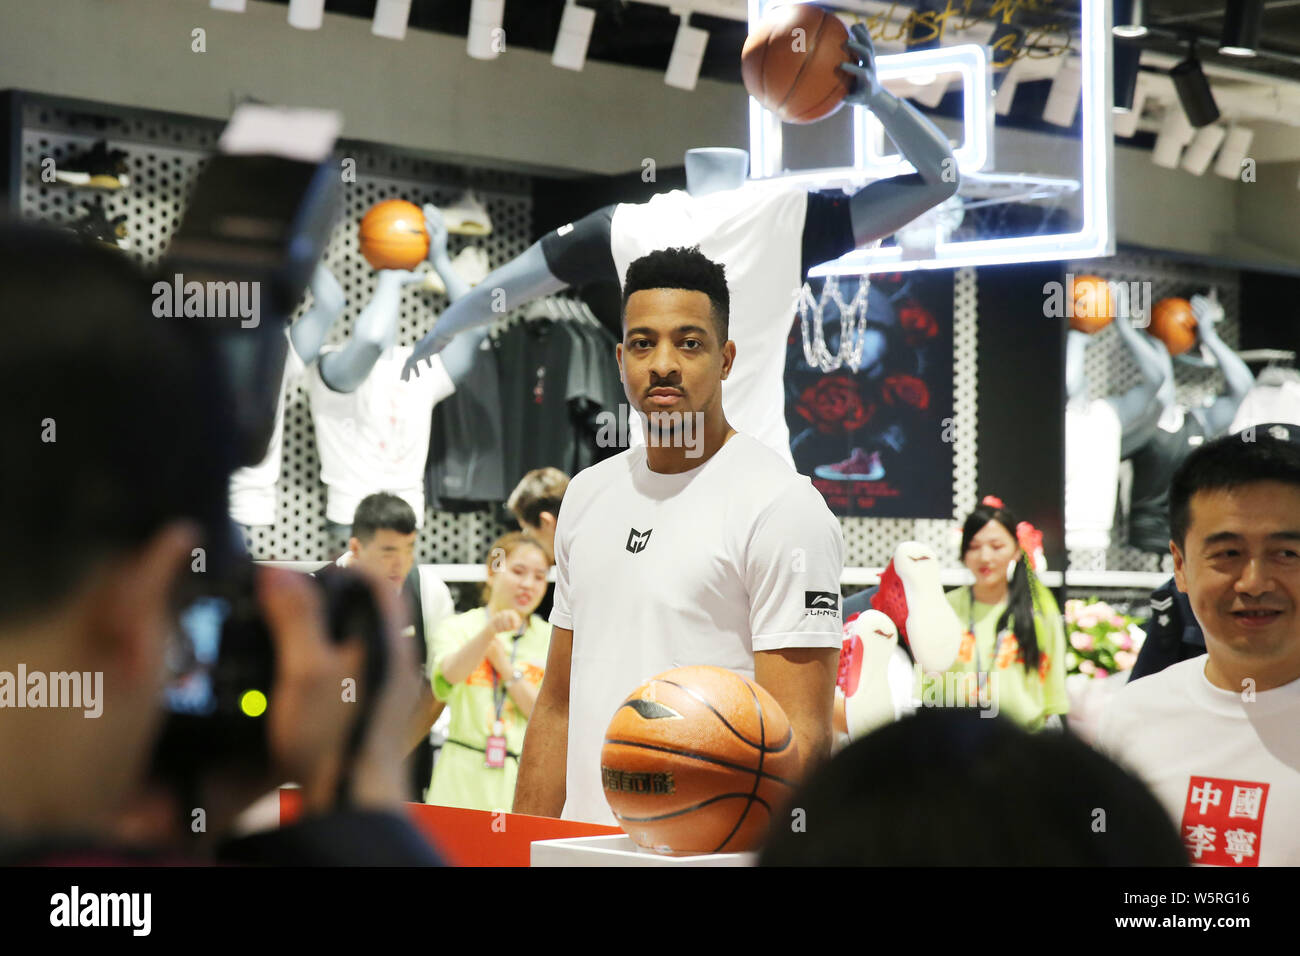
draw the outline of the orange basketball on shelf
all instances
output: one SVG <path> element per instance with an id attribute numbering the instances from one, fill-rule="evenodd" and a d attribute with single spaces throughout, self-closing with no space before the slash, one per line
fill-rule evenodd
<path id="1" fill-rule="evenodd" d="M 799 764 L 798 748 L 788 719 L 776 701 L 759 685 L 730 671 L 712 666 L 690 666 L 667 671 L 641 685 L 627 697 L 610 722 L 600 758 L 604 794 L 619 824 L 639 846 L 669 855 L 747 851 L 757 849 L 774 815 L 780 814 L 792 791 Z"/>
<path id="2" fill-rule="evenodd" d="M 1072 293 L 1073 305 L 1070 328 L 1090 334 L 1097 332 L 1110 323 L 1115 317 L 1115 306 L 1109 285 L 1104 279 L 1094 275 L 1074 276 Z"/>
<path id="3" fill-rule="evenodd" d="M 376 203 L 363 217 L 360 224 L 359 245 L 362 254 L 374 269 L 413 269 L 428 256 L 430 242 L 422 210 L 412 203 L 397 198 Z"/>
<path id="4" fill-rule="evenodd" d="M 1198 324 L 1190 302 L 1186 298 L 1170 297 L 1159 301 L 1152 307 L 1151 318 L 1147 331 L 1164 343 L 1171 356 L 1180 355 L 1190 350 L 1196 344 Z"/>
<path id="5" fill-rule="evenodd" d="M 804 124 L 815 122 L 833 114 L 856 82 L 854 76 L 839 66 L 851 58 L 847 46 L 848 30 L 833 13 L 811 4 L 792 4 L 772 9 L 747 38 L 742 49 L 742 76 L 748 92 L 763 106 L 787 123 Z"/>

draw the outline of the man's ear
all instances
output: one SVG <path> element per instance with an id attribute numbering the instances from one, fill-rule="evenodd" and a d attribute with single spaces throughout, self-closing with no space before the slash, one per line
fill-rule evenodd
<path id="1" fill-rule="evenodd" d="M 360 541 L 356 536 L 349 537 L 348 546 L 348 551 L 352 554 L 354 558 L 360 558 L 362 545 Z"/>
<path id="2" fill-rule="evenodd" d="M 195 551 L 201 540 L 199 528 L 190 521 L 174 521 L 164 526 L 141 546 L 127 556 L 110 559 L 113 563 L 99 575 L 86 603 L 86 633 L 97 635 L 94 651 L 103 660 L 112 660 L 116 670 L 131 682 L 152 683 L 159 676 L 150 672 L 157 668 L 165 650 L 165 641 L 172 624 L 177 588 L 184 576 L 205 573 L 195 561 Z"/>
<path id="3" fill-rule="evenodd" d="M 553 533 L 555 530 L 557 522 L 556 516 L 548 511 L 542 511 L 539 516 L 539 527 L 544 530 Z"/>
<path id="4" fill-rule="evenodd" d="M 1171 539 L 1170 544 L 1170 550 L 1173 557 L 1175 580 L 1178 590 L 1187 593 L 1185 557 L 1179 547 Z"/>

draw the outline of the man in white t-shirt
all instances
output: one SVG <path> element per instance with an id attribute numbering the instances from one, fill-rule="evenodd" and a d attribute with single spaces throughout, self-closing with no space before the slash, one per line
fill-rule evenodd
<path id="1" fill-rule="evenodd" d="M 734 431 L 723 412 L 721 383 L 744 359 L 728 336 L 729 300 L 724 269 L 693 248 L 654 251 L 629 265 L 624 292 L 624 336 L 616 353 L 629 403 L 642 415 L 647 441 L 581 472 L 569 482 L 560 511 L 554 547 L 557 577 L 547 669 L 525 739 L 514 804 L 515 812 L 613 824 L 603 791 L 599 759 L 605 730 L 623 698 L 648 678 L 677 666 L 716 665 L 753 678 L 773 695 L 791 721 L 805 770 L 830 751 L 833 695 L 841 636 L 840 589 L 844 545 L 839 524 L 809 481 L 752 436 Z"/>
<path id="2" fill-rule="evenodd" d="M 1193 863 L 1228 866 L 1300 865 L 1300 445 L 1261 434 L 1228 436 L 1195 449 L 1175 475 L 1170 491 L 1171 548 L 1178 588 L 1186 593 L 1205 636 L 1207 653 L 1128 684 L 1115 696 L 1102 720 L 1099 747 L 1141 775 L 1174 819 Z"/>

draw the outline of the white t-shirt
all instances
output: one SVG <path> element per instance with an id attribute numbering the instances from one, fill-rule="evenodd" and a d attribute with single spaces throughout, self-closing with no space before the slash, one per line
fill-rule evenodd
<path id="1" fill-rule="evenodd" d="M 429 444 L 432 409 L 456 389 L 439 358 L 433 358 L 430 368 L 404 382 L 400 373 L 413 348 L 404 346 L 391 348 L 380 357 L 369 375 L 353 393 L 332 391 L 321 378 L 319 361 L 306 378 L 321 465 L 321 480 L 327 487 L 326 519 L 336 524 L 351 525 L 359 501 L 371 493 L 386 492 L 402 497 L 414 510 L 418 526 L 423 524 L 425 506 L 424 473 Z M 321 356 L 338 349 L 339 345 L 322 348 Z"/>
<path id="2" fill-rule="evenodd" d="M 724 265 L 730 297 L 729 332 L 738 352 L 730 377 L 722 383 L 722 398 L 729 422 L 741 433 L 752 435 L 793 467 L 785 415 L 784 374 L 788 335 L 803 279 L 801 258 L 807 199 L 807 191 L 752 181 L 739 188 L 695 198 L 681 189 L 658 194 L 645 203 L 616 205 L 610 224 L 611 248 L 621 287 L 631 262 L 657 249 L 698 245 L 705 256 Z M 644 444 L 640 415 L 630 416 L 629 437 L 633 444 Z"/>
<path id="3" fill-rule="evenodd" d="M 1065 462 L 1065 529 L 1067 549 L 1109 548 L 1118 488 L 1122 427 L 1115 409 L 1105 400 L 1098 399 L 1089 402 L 1075 401 L 1067 405 L 1065 416 L 1066 429 Z"/>
<path id="4" fill-rule="evenodd" d="M 1279 384 L 1256 384 L 1246 395 L 1238 409 L 1230 427 L 1231 434 L 1251 426 L 1272 423 L 1286 423 L 1300 425 L 1300 381 L 1285 381 Z"/>
<path id="5" fill-rule="evenodd" d="M 842 528 L 812 484 L 754 438 L 738 432 L 706 463 L 681 474 L 656 474 L 646 467 L 644 446 L 633 447 L 576 475 L 568 486 L 558 520 L 555 542 L 556 586 L 550 624 L 572 630 L 565 818 L 614 825 L 602 788 L 599 758 L 605 731 L 620 703 L 639 685 L 655 675 L 680 666 L 713 664 L 753 678 L 755 652 L 797 647 L 839 648 L 842 639 L 839 583 L 843 565 Z"/>
<path id="6" fill-rule="evenodd" d="M 1244 700 L 1246 693 L 1215 688 L 1204 675 L 1205 655 L 1172 665 L 1158 673 L 1128 683 L 1112 699 L 1102 720 L 1098 747 L 1143 778 L 1175 822 L 1194 863 L 1229 866 L 1300 866 L 1300 679 Z"/>
<path id="7" fill-rule="evenodd" d="M 280 475 L 283 447 L 283 423 L 287 392 L 306 368 L 290 339 L 288 345 L 271 440 L 263 460 L 256 465 L 238 469 L 231 476 L 229 487 L 229 512 L 234 521 L 244 526 L 273 525 L 276 519 L 276 488 Z M 288 328 L 284 334 L 289 339 Z"/>

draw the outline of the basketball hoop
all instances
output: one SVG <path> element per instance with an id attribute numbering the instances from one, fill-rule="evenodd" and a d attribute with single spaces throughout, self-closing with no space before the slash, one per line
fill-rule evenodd
<path id="1" fill-rule="evenodd" d="M 870 282 L 865 276 L 858 280 L 857 292 L 847 302 L 840 290 L 838 276 L 826 276 L 820 296 L 814 296 L 809 284 L 805 282 L 800 292 L 798 303 L 805 359 L 809 366 L 821 369 L 824 373 L 836 370 L 846 363 L 855 373 L 860 368 L 865 343 L 866 321 Z M 824 323 L 826 311 L 831 305 L 840 325 L 838 350 L 833 354 L 827 346 Z"/>

